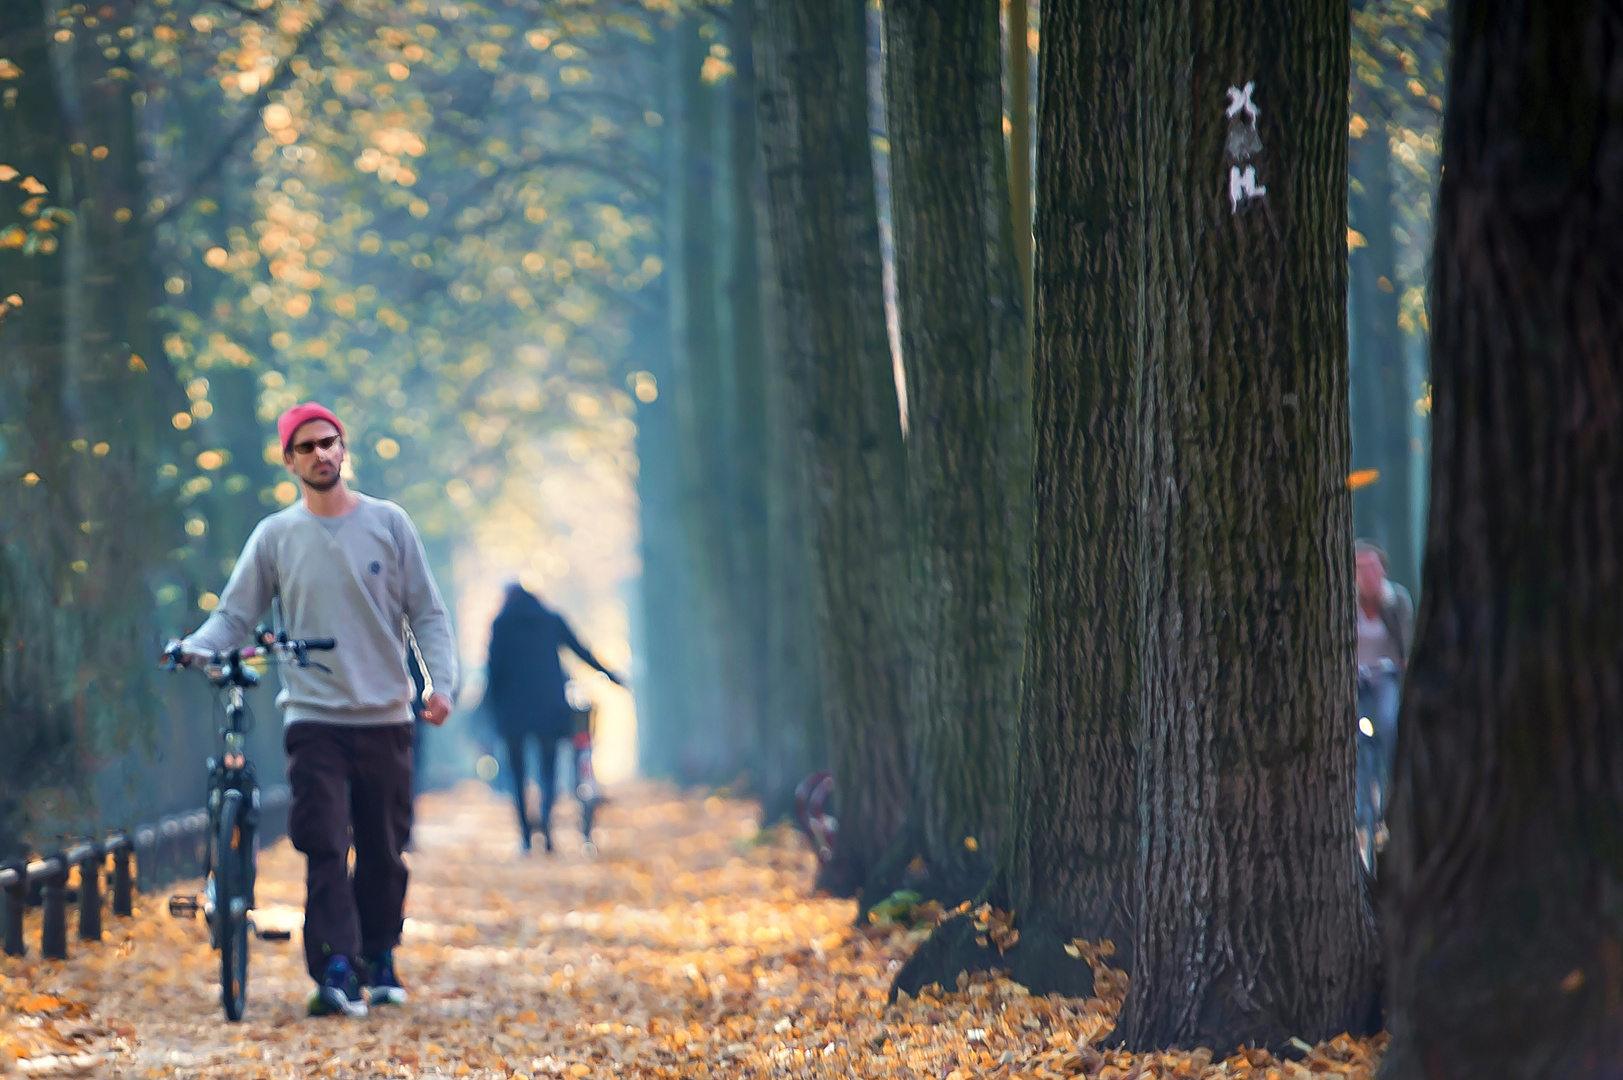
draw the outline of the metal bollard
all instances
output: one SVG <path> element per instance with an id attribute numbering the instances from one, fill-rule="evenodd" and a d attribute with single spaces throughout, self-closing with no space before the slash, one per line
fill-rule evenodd
<path id="1" fill-rule="evenodd" d="M 131 872 L 131 840 L 127 837 L 121 837 L 119 845 L 114 852 L 114 859 L 112 909 L 115 916 L 128 917 L 133 914 L 133 878 Z"/>
<path id="2" fill-rule="evenodd" d="M 24 939 L 24 915 L 26 910 L 29 885 L 27 877 L 26 862 L 9 863 L 5 868 L 15 871 L 15 881 L 6 887 L 6 918 L 4 944 L 5 955 L 19 957 L 26 955 L 26 947 Z"/>
<path id="3" fill-rule="evenodd" d="M 100 878 L 105 859 L 105 853 L 100 845 L 93 844 L 89 853 L 84 856 L 80 863 L 79 912 L 79 939 L 87 941 L 100 941 L 102 937 L 102 904 Z"/>
<path id="4" fill-rule="evenodd" d="M 43 920 L 41 934 L 41 953 L 47 959 L 67 959 L 66 909 L 66 884 L 68 865 L 65 855 L 59 852 L 47 859 L 47 872 L 42 880 L 42 890 Z"/>

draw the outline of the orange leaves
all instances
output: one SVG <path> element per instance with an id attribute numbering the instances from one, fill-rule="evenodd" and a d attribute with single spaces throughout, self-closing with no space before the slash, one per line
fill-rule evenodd
<path id="1" fill-rule="evenodd" d="M 117 1035 L 122 1033 L 88 1021 L 89 1011 L 83 1004 L 60 993 L 38 990 L 28 976 L 10 977 L 0 973 L 0 1073 L 15 1065 L 20 1072 L 33 1073 L 81 1069 L 100 1063 L 107 1035 Z M 7 961 L 7 971 L 16 968 L 38 978 L 20 962 Z"/>
<path id="2" fill-rule="evenodd" d="M 852 932 L 853 904 L 808 895 L 815 859 L 792 830 L 769 830 L 740 845 L 755 808 L 719 797 L 705 803 L 650 784 L 622 784 L 600 818 L 598 861 L 581 858 L 573 803 L 561 804 L 552 819 L 557 855 L 520 857 L 508 803 L 477 783 L 420 799 L 405 931 L 395 958 L 412 1003 L 358 1020 L 307 1020 L 299 911 L 303 896 L 303 861 L 283 840 L 264 849 L 259 862 L 257 922 L 294 930 L 289 944 L 255 943 L 248 1014 L 239 1026 L 219 1018 L 216 960 L 199 923 L 172 920 L 145 897 L 134 920 L 112 920 L 106 943 L 76 946 L 66 964 L 1 961 L 0 1016 L 0 1071 L 14 1061 L 112 1060 L 108 1074 L 247 1080 L 252 1078 L 457 1076 L 480 1080 L 791 1075 L 1072 1080 L 1371 1080 L 1383 1043 L 1338 1038 L 1291 1063 L 1254 1050 L 1221 1058 L 1209 1049 L 1137 1056 L 1098 1048 L 1114 1024 L 1127 983 L 1108 943 L 1073 942 L 1068 952 L 1093 964 L 1097 997 L 1083 1001 L 1036 997 L 1001 974 L 978 973 L 887 1006 L 884 1001 L 894 969 L 910 954 L 910 926 L 930 905 L 897 903 L 893 921 Z M 951 916 L 970 919 L 990 943 L 1017 933 L 1010 913 L 965 904 Z"/>
<path id="3" fill-rule="evenodd" d="M 19 998 L 14 1004 L 15 1010 L 26 1013 L 44 1013 L 53 1011 L 60 1008 L 65 1004 L 62 999 L 45 994 L 28 994 Z"/>
<path id="4" fill-rule="evenodd" d="M 1013 913 L 1002 911 L 987 904 L 981 904 L 973 913 L 977 944 L 984 946 L 989 942 L 998 948 L 1000 955 L 1019 942 L 1019 930 L 1013 926 Z"/>

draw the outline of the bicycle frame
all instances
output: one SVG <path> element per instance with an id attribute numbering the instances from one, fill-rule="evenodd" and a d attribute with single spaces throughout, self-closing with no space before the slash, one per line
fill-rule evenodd
<path id="1" fill-rule="evenodd" d="M 597 848 L 592 838 L 592 833 L 596 811 L 604 800 L 594 774 L 592 763 L 592 739 L 595 722 L 595 706 L 575 712 L 576 729 L 572 739 L 574 763 L 575 795 L 580 806 L 583 838 L 583 851 L 589 858 L 597 856 Z"/>
<path id="2" fill-rule="evenodd" d="M 240 1021 L 246 1005 L 248 972 L 249 912 L 254 908 L 260 802 L 260 791 L 254 766 L 248 757 L 245 691 L 259 684 L 259 675 L 244 662 L 256 658 L 291 658 L 302 666 L 310 664 L 308 651 L 335 647 L 331 640 L 292 641 L 261 628 L 255 634 L 261 644 L 215 654 L 173 641 L 164 651 L 172 669 L 186 661 L 200 662 L 214 687 L 224 692 L 226 724 L 220 731 L 223 752 L 207 759 L 207 807 L 210 829 L 205 850 L 205 894 L 200 904 L 197 898 L 170 897 L 170 914 L 189 917 L 203 908 L 211 945 L 221 953 L 221 1000 L 228 1021 Z"/>
<path id="3" fill-rule="evenodd" d="M 221 756 L 207 758 L 208 789 L 207 806 L 210 818 L 209 860 L 204 874 L 212 881 L 216 844 L 212 839 L 220 836 L 222 823 L 230 823 L 241 828 L 244 840 L 251 850 L 245 912 L 254 908 L 260 796 L 255 767 L 246 754 L 247 731 L 243 723 L 246 712 L 243 686 L 233 682 L 225 686 L 227 726 L 220 731 L 223 747 Z"/>

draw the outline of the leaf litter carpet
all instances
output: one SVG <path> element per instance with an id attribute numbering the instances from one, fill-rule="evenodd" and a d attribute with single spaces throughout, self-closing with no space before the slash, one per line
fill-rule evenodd
<path id="1" fill-rule="evenodd" d="M 854 903 L 809 894 L 815 863 L 800 837 L 784 827 L 758 833 L 752 805 L 641 783 L 623 786 L 600 815 L 598 860 L 580 853 L 572 804 L 561 803 L 555 819 L 558 853 L 520 856 L 509 805 L 479 784 L 420 799 L 405 934 L 396 961 L 412 1001 L 362 1018 L 309 1018 L 299 935 L 303 861 L 283 840 L 260 855 L 259 925 L 293 930 L 292 941 L 253 941 L 248 1012 L 240 1024 L 227 1024 L 219 1007 L 218 962 L 200 922 L 170 919 L 162 895 L 141 895 L 134 919 L 109 919 L 101 944 L 71 941 L 66 963 L 38 960 L 38 912 L 29 917 L 30 958 L 0 960 L 0 1073 L 144 1078 L 461 1077 L 475 1078 L 750 1077 L 1087 1078 L 1091 1080 L 1370 1080 L 1380 1043 L 1336 1039 L 1294 1063 L 1256 1052 L 1131 1055 L 1098 1050 L 1125 992 L 1125 976 L 1097 962 L 1100 999 L 1033 998 L 1015 983 L 983 976 L 887 1006 L 889 979 L 923 932 L 887 927 L 854 928 Z"/>

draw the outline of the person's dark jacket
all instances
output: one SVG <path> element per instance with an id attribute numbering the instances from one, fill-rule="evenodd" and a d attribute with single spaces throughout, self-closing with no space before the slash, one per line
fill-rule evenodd
<path id="1" fill-rule="evenodd" d="M 616 678 L 577 638 L 565 620 L 525 590 L 514 588 L 493 624 L 484 705 L 500 735 L 530 734 L 562 738 L 573 733 L 573 715 L 565 695 L 565 681 L 559 650 L 565 646 L 588 664 L 607 675 Z"/>

